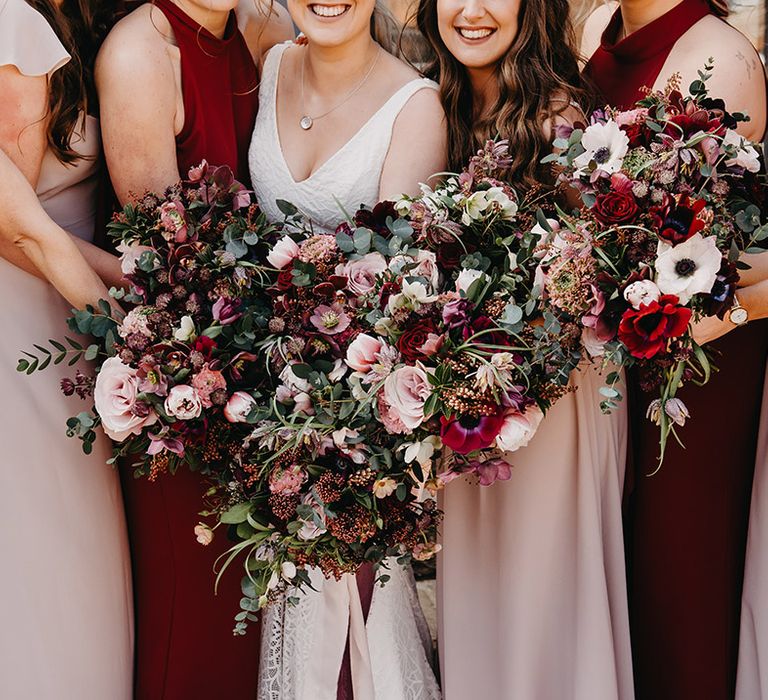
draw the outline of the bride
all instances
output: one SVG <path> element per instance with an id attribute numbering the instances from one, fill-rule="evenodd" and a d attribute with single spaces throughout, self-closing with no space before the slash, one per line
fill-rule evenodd
<path id="1" fill-rule="evenodd" d="M 397 31 L 391 17 L 376 0 L 287 0 L 291 17 L 307 39 L 304 45 L 280 44 L 269 52 L 264 63 L 257 118 L 248 158 L 254 191 L 268 217 L 277 222 L 283 218 L 275 200 L 290 200 L 320 228 L 332 232 L 344 217 L 342 209 L 353 213 L 361 205 L 418 191 L 418 184 L 443 169 L 446 146 L 444 117 L 434 83 L 423 79 L 390 53 Z M 435 700 L 441 695 L 429 664 L 431 642 L 416 594 L 412 573 L 392 562 L 390 581 L 383 587 L 374 587 L 372 572 L 364 566 L 356 576 L 346 575 L 341 581 L 324 580 L 318 570 L 310 573 L 316 590 L 301 596 L 296 606 L 278 602 L 267 610 L 263 624 L 259 700 L 411 700 Z"/>

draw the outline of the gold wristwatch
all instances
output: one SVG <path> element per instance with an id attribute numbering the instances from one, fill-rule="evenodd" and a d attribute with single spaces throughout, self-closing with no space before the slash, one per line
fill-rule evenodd
<path id="1" fill-rule="evenodd" d="M 728 313 L 728 318 L 733 325 L 741 326 L 746 324 L 749 319 L 748 311 L 742 306 L 735 294 L 733 304 Z"/>

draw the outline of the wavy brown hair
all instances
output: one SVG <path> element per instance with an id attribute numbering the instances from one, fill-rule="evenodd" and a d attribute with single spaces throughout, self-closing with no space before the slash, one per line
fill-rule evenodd
<path id="1" fill-rule="evenodd" d="M 728 0 L 707 0 L 713 13 L 717 16 L 724 19 L 728 17 L 730 13 Z"/>
<path id="2" fill-rule="evenodd" d="M 574 102 L 586 111 L 588 94 L 579 71 L 573 30 L 569 19 L 569 0 L 521 0 L 517 34 L 511 46 L 497 66 L 495 75 L 499 98 L 486 115 L 478 115 L 477 105 L 466 69 L 447 49 L 439 34 L 437 0 L 420 0 L 417 12 L 418 27 L 433 49 L 435 56 L 424 72 L 439 83 L 441 96 L 448 124 L 449 168 L 460 171 L 487 139 L 498 137 L 509 139 L 511 152 L 515 159 L 508 174 L 510 179 L 529 184 L 547 177 L 549 172 L 540 165 L 541 159 L 551 151 L 551 135 L 543 132 L 542 123 L 559 115 Z"/>
<path id="3" fill-rule="evenodd" d="M 98 49 L 115 20 L 114 0 L 64 0 L 59 7 L 53 0 L 26 0 L 27 4 L 44 16 L 71 57 L 70 61 L 53 73 L 49 80 L 48 144 L 59 160 L 65 163 L 73 163 L 81 157 L 71 146 L 71 138 L 79 122 L 81 113 L 95 113 L 97 105 L 93 76 L 93 67 Z"/>

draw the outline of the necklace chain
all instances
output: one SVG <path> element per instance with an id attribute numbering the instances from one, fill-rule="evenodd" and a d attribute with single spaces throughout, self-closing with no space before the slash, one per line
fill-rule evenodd
<path id="1" fill-rule="evenodd" d="M 343 100 L 322 114 L 313 117 L 307 114 L 305 110 L 305 81 L 306 51 L 302 58 L 301 81 L 301 107 L 303 114 L 299 122 L 300 127 L 304 130 L 308 130 L 312 128 L 314 122 L 330 114 L 345 104 L 361 89 L 372 73 L 378 61 L 380 53 L 379 47 L 376 45 L 376 53 L 367 71 L 359 83 L 345 96 Z"/>

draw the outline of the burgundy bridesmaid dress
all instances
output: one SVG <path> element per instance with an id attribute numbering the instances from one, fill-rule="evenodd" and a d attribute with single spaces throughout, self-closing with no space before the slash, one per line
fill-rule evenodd
<path id="1" fill-rule="evenodd" d="M 245 637 L 233 637 L 233 616 L 239 609 L 241 575 L 237 565 L 226 573 L 215 596 L 213 567 L 216 558 L 230 546 L 224 530 L 218 529 L 213 543 L 206 548 L 197 543 L 193 531 L 203 507 L 202 496 L 207 487 L 204 478 L 183 468 L 174 475 L 161 476 L 155 483 L 133 478 L 129 464 L 121 469 L 134 567 L 136 630 L 136 700 L 194 700 L 212 698 L 251 700 L 256 697 L 260 633 L 257 625 L 253 625 Z M 183 176 L 203 159 L 214 165 L 230 164 L 240 181 L 248 182 L 247 149 L 257 110 L 258 72 L 232 12 L 223 38 L 219 40 L 198 25 L 169 0 L 153 0 L 170 22 L 180 52 L 185 124 L 176 141 L 179 172 Z"/>
<path id="2" fill-rule="evenodd" d="M 641 391 L 636 378 L 630 381 L 633 479 L 628 476 L 625 521 L 635 684 L 638 700 L 725 700 L 734 696 L 739 634 L 740 606 L 750 502 L 768 346 L 768 323 L 759 320 L 737 329 L 709 345 L 720 354 L 715 361 L 719 370 L 705 387 L 687 386 L 677 395 L 686 403 L 693 418 L 679 433 L 686 449 L 670 439 L 662 470 L 648 478 L 657 466 L 658 430 L 644 416 L 652 396 Z M 640 87 L 653 86 L 673 46 L 693 25 L 710 12 L 705 0 L 684 0 L 665 15 L 617 43 L 622 17 L 617 10 L 586 70 L 607 102 L 625 108 L 641 97 Z"/>

